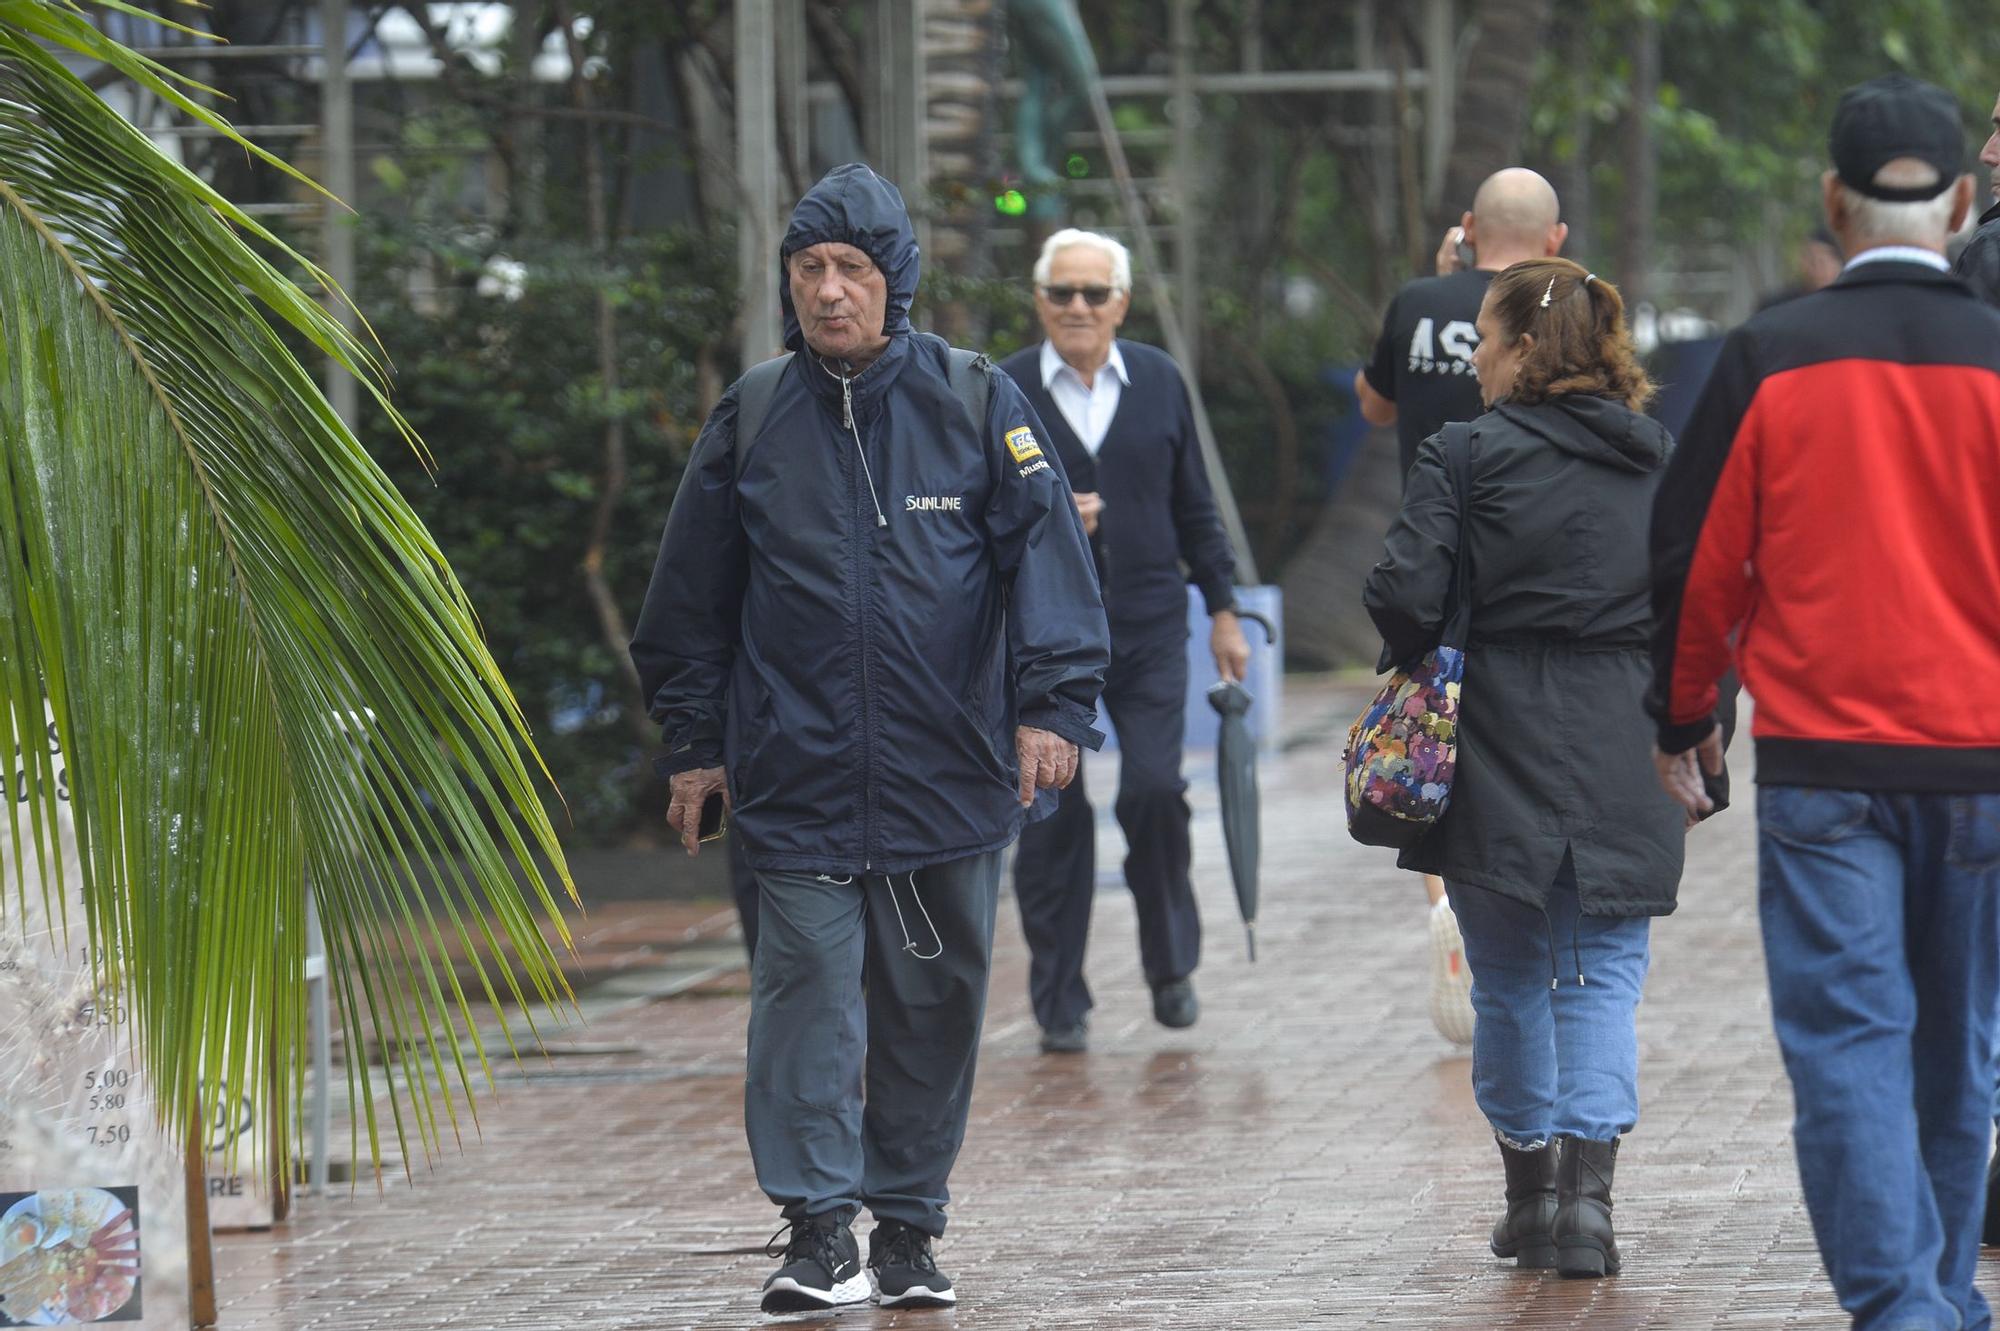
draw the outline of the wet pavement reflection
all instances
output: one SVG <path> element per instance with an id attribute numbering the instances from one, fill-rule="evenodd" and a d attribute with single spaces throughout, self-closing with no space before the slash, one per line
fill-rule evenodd
<path id="1" fill-rule="evenodd" d="M 1156 1027 L 1138 968 L 1129 898 L 1112 889 L 1097 898 L 1090 977 L 1099 1002 L 1086 1055 L 1041 1056 L 1025 996 L 1025 958 L 1011 902 L 1006 902 L 970 1137 L 954 1177 L 953 1223 L 938 1256 L 963 1293 L 956 1312 L 890 1312 L 868 1307 L 788 1325 L 881 1328 L 1535 1328 L 1845 1327 L 1819 1272 L 1788 1146 L 1789 1094 L 1770 1035 L 1755 923 L 1752 820 L 1742 807 L 1696 832 L 1681 911 L 1655 928 L 1657 956 L 1641 1021 L 1643 1120 L 1621 1155 L 1617 1207 L 1627 1270 L 1606 1282 L 1569 1282 L 1500 1265 L 1485 1248 L 1500 1195 L 1499 1157 L 1471 1102 L 1467 1056 L 1435 1035 L 1427 1018 L 1428 942 L 1421 885 L 1342 833 L 1333 781 L 1350 693 L 1302 688 L 1286 702 L 1295 728 L 1326 734 L 1264 763 L 1265 843 L 1259 962 L 1243 957 L 1205 756 L 1190 754 L 1198 882 L 1211 949 L 1197 980 L 1204 1016 L 1187 1032 Z M 740 975 L 668 1000 L 615 1010 L 579 1038 L 604 1052 L 537 1065 L 487 1098 L 464 1151 L 421 1167 L 416 1188 L 397 1180 L 301 1207 L 276 1234 L 224 1237 L 217 1246 L 223 1325 L 228 1331 L 538 1327 L 577 1331 L 752 1327 L 775 1214 L 757 1192 L 741 1133 L 741 1052 L 747 1009 Z M 1123 851 L 1110 822 L 1100 828 L 1100 862 L 1116 865 Z M 1110 767 L 1089 774 L 1099 792 L 1116 784 Z"/>

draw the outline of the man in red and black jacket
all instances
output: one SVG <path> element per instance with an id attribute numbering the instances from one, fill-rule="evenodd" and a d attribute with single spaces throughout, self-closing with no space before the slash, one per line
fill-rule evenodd
<path id="1" fill-rule="evenodd" d="M 1829 222 L 1849 260 L 1833 286 L 1766 311 L 1732 334 L 1664 479 L 1653 512 L 1656 631 L 1653 693 L 1662 780 L 1694 817 L 1708 808 L 1700 774 L 1720 769 L 1717 681 L 1733 664 L 1755 702 L 1761 916 L 1776 1028 L 1796 1096 L 1795 1141 L 1805 1198 L 1825 1265 L 1856 1328 L 1990 1326 L 1985 1300 L 1973 1287 L 1992 1114 L 1995 1018 L 2000 1002 L 2000 712 L 1987 695 L 2000 673 L 2000 317 L 1949 274 L 1942 252 L 1973 203 L 1958 108 L 1940 88 L 1892 75 L 1849 90 L 1836 110 L 1824 187 Z"/>

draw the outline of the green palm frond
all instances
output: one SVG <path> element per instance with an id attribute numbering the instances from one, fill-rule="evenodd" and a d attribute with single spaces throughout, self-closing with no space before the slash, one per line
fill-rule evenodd
<path id="1" fill-rule="evenodd" d="M 541 761 L 458 582 L 422 524 L 334 412 L 274 327 L 281 320 L 356 373 L 410 442 L 370 352 L 271 260 L 319 273 L 121 119 L 47 49 L 51 42 L 110 63 L 236 137 L 156 68 L 50 0 L 0 0 L 0 753 L 54 718 L 66 755 L 90 942 L 124 961 L 104 977 L 122 990 L 170 1132 L 183 1130 L 200 1101 L 200 1082 L 268 1090 L 284 1160 L 303 1029 L 306 884 L 324 921 L 335 999 L 347 1040 L 350 1102 L 379 1160 L 378 1098 L 389 1105 L 404 1156 L 457 1134 L 473 1082 L 464 1049 L 483 1066 L 471 1006 L 447 954 L 468 956 L 487 1003 L 564 1003 L 569 993 L 541 919 L 568 945 L 544 863 L 575 898 L 530 765 Z M 45 744 L 21 746 L 40 799 L 9 805 L 0 853 L 14 868 L 0 890 L 0 915 L 52 884 L 55 786 Z M 23 876 L 23 849 L 47 849 L 40 885 Z M 363 1052 L 374 1046 L 391 1070 L 372 1076 Z"/>

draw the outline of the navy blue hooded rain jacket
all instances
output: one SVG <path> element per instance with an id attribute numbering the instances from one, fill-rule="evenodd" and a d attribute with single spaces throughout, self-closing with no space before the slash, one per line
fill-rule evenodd
<path id="1" fill-rule="evenodd" d="M 994 369 L 984 429 L 977 429 L 949 382 L 947 344 L 908 325 L 919 276 L 919 251 L 899 192 L 863 165 L 834 169 L 799 203 L 780 248 L 782 256 L 829 241 L 864 250 L 887 277 L 886 351 L 851 379 L 807 349 L 784 281 L 785 344 L 795 352 L 743 461 L 737 459 L 738 384 L 723 396 L 699 436 L 668 520 L 632 649 L 653 718 L 662 724 L 666 774 L 721 764 L 727 768 L 737 833 L 754 868 L 842 873 L 900 873 L 1001 847 L 1019 833 L 1015 725 L 1037 726 L 1094 749 L 1102 738 L 1092 725 L 1110 648 L 1100 594 L 1070 490 L 1035 416 L 1011 378 Z"/>

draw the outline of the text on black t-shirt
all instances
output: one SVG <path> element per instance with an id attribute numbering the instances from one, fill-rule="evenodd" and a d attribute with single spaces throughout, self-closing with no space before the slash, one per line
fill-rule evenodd
<path id="1" fill-rule="evenodd" d="M 1474 324 L 1493 272 L 1473 269 L 1410 282 L 1393 299 L 1366 375 L 1371 388 L 1398 405 L 1397 425 L 1401 474 L 1406 476 L 1422 442 L 1450 422 L 1472 420 L 1484 411 L 1471 358 L 1479 340 Z"/>

